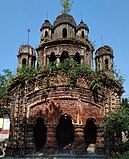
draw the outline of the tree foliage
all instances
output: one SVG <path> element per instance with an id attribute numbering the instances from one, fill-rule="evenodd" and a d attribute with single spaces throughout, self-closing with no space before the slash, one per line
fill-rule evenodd
<path id="1" fill-rule="evenodd" d="M 9 116 L 10 112 L 10 108 L 9 108 L 6 106 L 0 106 L 0 117 L 3 117 L 4 114 L 8 114 Z"/>
<path id="2" fill-rule="evenodd" d="M 122 108 L 114 112 L 110 113 L 111 114 L 107 117 L 106 122 L 104 126 L 105 130 L 108 131 L 115 133 L 120 132 L 126 132 L 124 133 L 128 135 L 127 132 L 129 132 L 129 108 Z"/>
<path id="3" fill-rule="evenodd" d="M 5 75 L 0 75 L 0 99 L 8 99 L 8 97 L 9 99 L 8 94 L 7 90 L 9 86 L 11 81 L 12 81 L 13 77 L 12 72 L 7 69 L 5 70 L 3 70 L 4 74 Z"/>
<path id="4" fill-rule="evenodd" d="M 122 98 L 121 102 L 121 106 L 124 107 L 128 107 L 129 109 L 129 102 L 128 98 Z"/>
<path id="5" fill-rule="evenodd" d="M 127 152 L 126 152 L 122 155 L 118 157 L 111 157 L 108 159 L 129 159 L 129 151 Z"/>

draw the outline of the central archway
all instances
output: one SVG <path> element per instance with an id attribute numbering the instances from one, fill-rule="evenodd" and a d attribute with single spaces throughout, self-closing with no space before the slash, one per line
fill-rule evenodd
<path id="1" fill-rule="evenodd" d="M 69 55 L 67 51 L 63 51 L 60 58 L 60 62 L 63 62 L 65 59 L 69 58 Z"/>
<path id="2" fill-rule="evenodd" d="M 33 134 L 35 146 L 36 146 L 36 151 L 42 151 L 44 146 L 46 142 L 47 136 L 47 129 L 44 123 L 44 119 L 42 118 L 38 118 L 36 121 L 36 123 L 34 127 L 34 134 Z"/>
<path id="3" fill-rule="evenodd" d="M 73 126 L 71 118 L 67 115 L 65 115 L 61 117 L 59 121 L 59 124 L 56 129 L 56 135 L 57 143 L 60 151 L 61 150 L 69 149 L 69 147 L 73 144 L 74 140 L 74 126 Z"/>

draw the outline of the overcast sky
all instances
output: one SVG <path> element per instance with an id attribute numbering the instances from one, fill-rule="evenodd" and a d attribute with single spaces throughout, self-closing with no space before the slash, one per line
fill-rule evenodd
<path id="1" fill-rule="evenodd" d="M 125 90 L 123 97 L 129 97 L 129 0 L 73 0 L 72 8 L 70 13 L 74 18 L 78 25 L 82 16 L 82 18 L 89 28 L 90 29 L 89 38 L 92 42 L 95 42 L 95 50 L 102 46 L 102 42 L 101 37 L 102 37 L 104 45 L 108 45 L 112 47 L 114 51 L 114 63 L 115 67 L 126 80 L 124 84 Z M 13 72 L 15 72 L 17 65 L 17 55 L 19 47 L 23 44 L 27 44 L 27 29 L 31 29 L 30 36 L 30 44 L 35 48 L 39 44 L 40 38 L 40 28 L 45 19 L 49 19 L 52 24 L 56 18 L 61 12 L 61 6 L 59 0 L 0 0 L 0 74 L 2 74 L 2 70 L 9 69 Z"/>

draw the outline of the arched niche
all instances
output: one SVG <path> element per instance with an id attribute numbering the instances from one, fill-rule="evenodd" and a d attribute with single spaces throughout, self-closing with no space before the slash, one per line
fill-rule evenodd
<path id="1" fill-rule="evenodd" d="M 35 57 L 32 57 L 31 62 L 31 66 L 35 67 Z"/>
<path id="2" fill-rule="evenodd" d="M 84 38 L 84 31 L 81 32 L 81 37 Z"/>
<path id="3" fill-rule="evenodd" d="M 109 68 L 109 63 L 108 59 L 105 59 L 105 70 L 108 70 Z"/>
<path id="4" fill-rule="evenodd" d="M 37 118 L 35 124 L 33 132 L 34 142 L 36 147 L 36 151 L 43 151 L 43 149 L 47 139 L 47 130 L 46 126 L 44 122 L 44 119 L 42 117 L 38 117 L 40 118 Z"/>
<path id="5" fill-rule="evenodd" d="M 70 145 L 71 147 L 74 141 L 74 127 L 72 123 L 72 121 L 70 117 L 71 116 L 65 115 L 64 115 L 60 117 L 58 127 L 57 125 L 56 132 L 56 136 L 57 142 L 59 149 L 60 150 L 64 150 L 70 147 Z"/>
<path id="6" fill-rule="evenodd" d="M 48 37 L 48 31 L 46 29 L 45 34 L 45 38 Z"/>
<path id="7" fill-rule="evenodd" d="M 54 52 L 51 52 L 51 54 L 49 60 L 51 62 L 52 62 L 56 61 L 56 57 Z"/>
<path id="8" fill-rule="evenodd" d="M 22 67 L 26 66 L 27 65 L 27 61 L 26 58 L 23 58 L 22 61 Z"/>
<path id="9" fill-rule="evenodd" d="M 77 51 L 74 57 L 74 59 L 79 65 L 81 62 L 81 60 L 80 55 Z"/>
<path id="10" fill-rule="evenodd" d="M 62 32 L 62 36 L 63 38 L 67 38 L 67 29 L 65 28 L 63 28 Z"/>
<path id="11" fill-rule="evenodd" d="M 60 62 L 62 62 L 66 59 L 69 58 L 68 52 L 67 51 L 63 51 L 60 58 Z"/>

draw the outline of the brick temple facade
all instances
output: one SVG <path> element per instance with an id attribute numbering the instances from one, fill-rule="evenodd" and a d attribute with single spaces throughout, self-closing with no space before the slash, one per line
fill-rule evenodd
<path id="1" fill-rule="evenodd" d="M 7 156 L 22 156 L 35 154 L 39 152 L 45 154 L 57 154 L 62 153 L 83 154 L 87 154 L 87 149 L 90 145 L 94 146 L 96 154 L 104 154 L 106 150 L 104 142 L 104 133 L 99 126 L 103 123 L 104 117 L 108 115 L 109 111 L 114 111 L 120 107 L 120 98 L 122 94 L 121 88 L 117 85 L 110 85 L 96 95 L 99 97 L 96 99 L 94 93 L 90 88 L 87 81 L 84 77 L 78 77 L 75 87 L 72 89 L 69 87 L 68 78 L 65 74 L 53 76 L 49 75 L 46 71 L 39 74 L 30 80 L 25 79 L 23 80 L 18 80 L 10 86 L 9 92 L 10 96 L 10 105 L 11 109 L 10 120 L 11 123 L 9 141 L 6 153 Z M 87 65 L 92 69 L 94 69 L 93 63 L 95 62 L 95 66 L 98 72 L 104 68 L 109 75 L 113 76 L 113 59 L 114 57 L 112 48 L 106 45 L 96 50 L 95 55 L 95 61 L 93 59 L 94 47 L 88 39 L 89 29 L 87 25 L 82 21 L 77 25 L 73 17 L 68 14 L 61 14 L 56 19 L 52 25 L 49 20 L 45 20 L 40 30 L 41 34 L 40 42 L 39 46 L 35 49 L 29 45 L 23 45 L 19 48 L 18 55 L 18 67 L 19 69 L 25 66 L 39 67 L 42 69 L 51 62 L 57 61 L 57 64 L 62 62 L 67 58 L 72 58 L 78 63 L 83 63 Z"/>

